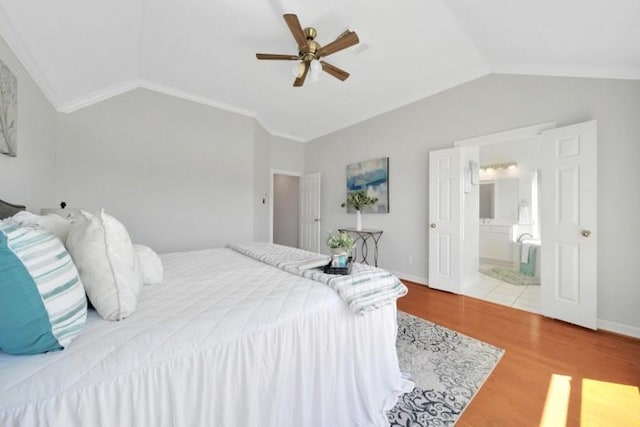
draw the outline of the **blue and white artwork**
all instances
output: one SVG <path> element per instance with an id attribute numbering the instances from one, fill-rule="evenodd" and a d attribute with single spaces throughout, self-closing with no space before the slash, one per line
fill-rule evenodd
<path id="1" fill-rule="evenodd" d="M 0 153 L 12 157 L 17 157 L 17 152 L 17 78 L 0 58 Z"/>
<path id="2" fill-rule="evenodd" d="M 363 213 L 389 213 L 389 158 L 381 158 L 347 165 L 347 194 L 353 192 L 361 190 L 366 190 L 368 196 L 378 198 L 377 203 L 362 210 Z M 356 210 L 349 206 L 348 212 L 352 213 Z"/>

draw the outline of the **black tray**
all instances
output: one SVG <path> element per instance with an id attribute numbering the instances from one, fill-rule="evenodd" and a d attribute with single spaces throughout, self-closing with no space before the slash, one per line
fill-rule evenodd
<path id="1" fill-rule="evenodd" d="M 323 267 L 323 269 L 324 273 L 328 274 L 339 275 L 349 275 L 351 272 L 353 264 L 353 262 L 348 262 L 347 267 L 332 267 L 330 261 L 330 263 Z"/>

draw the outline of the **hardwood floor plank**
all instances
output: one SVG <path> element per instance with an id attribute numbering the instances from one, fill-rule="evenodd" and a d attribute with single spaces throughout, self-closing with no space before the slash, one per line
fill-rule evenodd
<path id="1" fill-rule="evenodd" d="M 399 309 L 504 349 L 506 353 L 492 374 L 470 404 L 456 425 L 460 427 L 499 426 L 539 426 L 545 406 L 549 385 L 553 374 L 571 377 L 570 397 L 567 410 L 567 426 L 581 426 L 582 379 L 590 379 L 640 387 L 640 340 L 601 331 L 593 331 L 524 311 L 468 297 L 430 289 L 428 287 L 405 281 L 409 289 L 408 295 L 398 301 Z M 599 413 L 598 417 L 606 418 L 608 414 Z M 584 425 L 588 425 L 589 420 L 582 420 Z M 640 406 L 640 394 L 636 404 Z M 608 409 L 614 411 L 614 404 Z"/>

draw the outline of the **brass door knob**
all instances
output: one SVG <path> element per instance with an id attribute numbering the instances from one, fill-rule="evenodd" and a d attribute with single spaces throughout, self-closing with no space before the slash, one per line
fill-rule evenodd
<path id="1" fill-rule="evenodd" d="M 437 226 L 435 223 L 431 223 L 430 226 L 430 227 L 435 229 Z"/>
<path id="2" fill-rule="evenodd" d="M 592 233 L 590 230 L 582 230 L 581 234 L 585 237 L 590 237 Z"/>

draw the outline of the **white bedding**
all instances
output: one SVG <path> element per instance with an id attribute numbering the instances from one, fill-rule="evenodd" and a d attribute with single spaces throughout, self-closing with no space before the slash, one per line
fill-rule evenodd
<path id="1" fill-rule="evenodd" d="M 354 316 L 333 290 L 323 284 L 292 275 L 227 249 L 212 250 L 163 255 L 165 278 L 163 284 L 143 288 L 136 312 L 122 322 L 105 322 L 92 311 L 81 335 L 63 352 L 32 356 L 10 356 L 0 352 L 0 426 L 308 426 L 386 425 L 385 411 L 394 405 L 399 392 L 411 390 L 412 384 L 400 376 L 395 348 L 396 308 L 393 304 L 360 316 Z"/>

